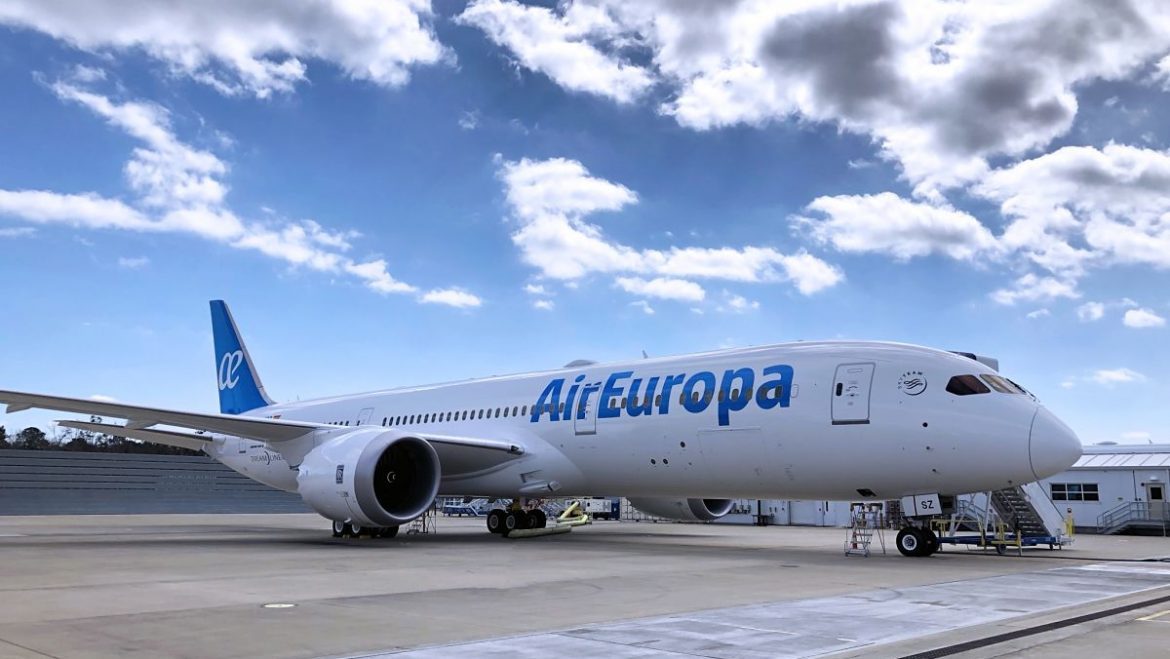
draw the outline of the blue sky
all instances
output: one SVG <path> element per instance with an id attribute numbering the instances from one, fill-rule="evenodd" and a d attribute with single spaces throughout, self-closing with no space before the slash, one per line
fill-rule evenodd
<path id="1" fill-rule="evenodd" d="M 1134 2 L 1127 13 L 1094 3 L 669 3 L 463 1 L 154 3 L 13 0 L 0 9 L 0 269 L 7 313 L 0 334 L 3 387 L 193 409 L 215 409 L 207 299 L 229 300 L 270 393 L 283 400 L 558 366 L 576 357 L 609 360 L 802 339 L 888 339 L 995 355 L 1006 374 L 1034 391 L 1087 441 L 1170 441 L 1167 340 L 1170 311 L 1170 170 L 1165 103 L 1170 76 L 1170 20 L 1157 3 Z M 52 415 L 25 413 L 0 419 L 10 429 L 50 422 Z"/>

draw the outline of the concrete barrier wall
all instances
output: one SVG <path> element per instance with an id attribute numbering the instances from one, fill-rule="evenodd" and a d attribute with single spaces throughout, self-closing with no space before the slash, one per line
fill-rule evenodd
<path id="1" fill-rule="evenodd" d="M 298 495 L 277 490 L 251 480 L 206 457 L 93 453 L 58 451 L 0 450 L 0 515 L 106 514 L 231 513 L 289 513 L 311 512 Z"/>

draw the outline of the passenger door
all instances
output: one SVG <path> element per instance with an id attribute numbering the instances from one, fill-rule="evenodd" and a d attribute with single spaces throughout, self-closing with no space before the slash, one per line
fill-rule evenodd
<path id="1" fill-rule="evenodd" d="M 832 393 L 832 425 L 868 424 L 870 411 L 870 395 L 874 364 L 870 363 L 839 364 L 836 371 Z"/>
<path id="2" fill-rule="evenodd" d="M 360 410 L 357 420 L 357 426 L 368 424 L 373 412 L 373 408 L 372 407 L 368 408 L 364 408 Z"/>
<path id="3" fill-rule="evenodd" d="M 583 387 L 583 392 L 587 390 L 589 394 L 583 394 L 578 402 L 573 407 L 578 409 L 565 411 L 573 415 L 574 430 L 576 435 L 591 434 L 596 434 L 597 415 L 596 404 L 596 399 L 600 397 L 599 389 L 590 391 Z"/>

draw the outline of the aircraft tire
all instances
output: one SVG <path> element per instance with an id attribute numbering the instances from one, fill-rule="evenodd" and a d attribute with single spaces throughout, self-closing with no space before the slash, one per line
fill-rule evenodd
<path id="1" fill-rule="evenodd" d="M 902 555 L 909 557 L 920 557 L 927 554 L 922 553 L 926 543 L 925 539 L 919 529 L 912 527 L 904 527 L 898 534 L 896 538 L 896 544 L 899 551 Z"/>
<path id="2" fill-rule="evenodd" d="M 530 524 L 530 528 L 545 528 L 547 524 L 547 517 L 543 510 L 535 509 L 529 512 Z"/>
<path id="3" fill-rule="evenodd" d="M 379 532 L 379 537 L 386 538 L 392 538 L 397 536 L 399 532 L 399 526 L 395 525 L 395 526 L 386 527 L 382 528 L 380 534 Z"/>
<path id="4" fill-rule="evenodd" d="M 518 529 L 528 529 L 533 528 L 532 524 L 534 520 L 530 513 L 524 510 L 520 510 L 515 512 L 517 518 L 516 527 Z"/>
<path id="5" fill-rule="evenodd" d="M 928 529 L 923 531 L 926 541 L 925 546 L 928 551 L 925 555 L 928 556 L 938 552 L 942 551 L 942 544 L 937 534 L 932 529 Z"/>
<path id="6" fill-rule="evenodd" d="M 516 511 L 509 511 L 504 514 L 503 522 L 500 533 L 502 537 L 506 537 L 513 531 L 519 528 L 524 528 L 520 525 L 521 520 Z"/>
<path id="7" fill-rule="evenodd" d="M 350 523 L 350 536 L 355 538 L 360 537 L 364 534 L 368 534 L 370 531 L 366 529 L 359 525 Z"/>
<path id="8" fill-rule="evenodd" d="M 347 533 L 347 525 L 342 521 L 336 520 L 332 522 L 332 537 L 337 538 L 344 537 Z"/>
<path id="9" fill-rule="evenodd" d="M 494 509 L 490 511 L 486 521 L 487 527 L 490 533 L 494 534 L 498 534 L 502 533 L 504 526 L 504 518 L 506 513 L 500 509 Z"/>

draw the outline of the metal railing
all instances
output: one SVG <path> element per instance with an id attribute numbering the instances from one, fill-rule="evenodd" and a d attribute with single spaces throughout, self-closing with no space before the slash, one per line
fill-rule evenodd
<path id="1" fill-rule="evenodd" d="M 1130 526 L 1152 527 L 1156 528 L 1160 525 L 1165 536 L 1170 522 L 1170 502 L 1158 501 L 1154 502 L 1142 501 L 1129 501 L 1121 504 L 1098 516 L 1097 523 L 1097 531 L 1101 534 L 1108 534 L 1118 532 Z"/>

